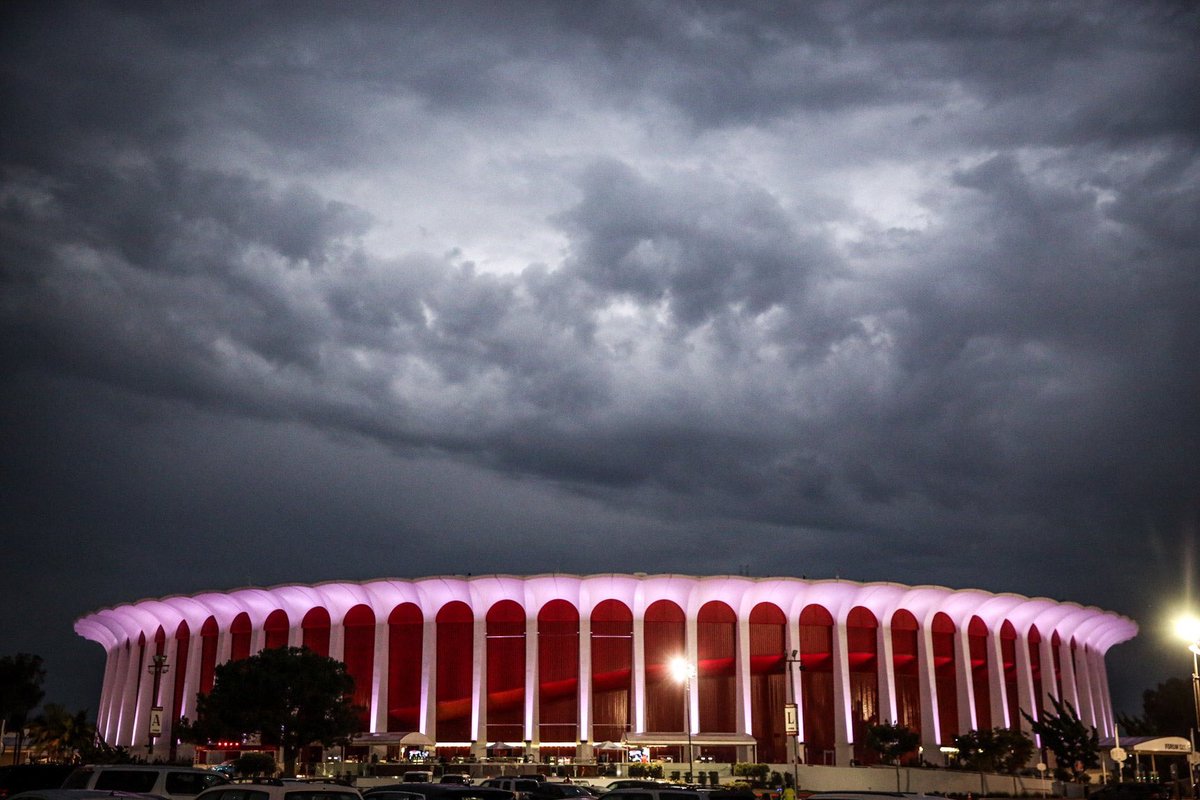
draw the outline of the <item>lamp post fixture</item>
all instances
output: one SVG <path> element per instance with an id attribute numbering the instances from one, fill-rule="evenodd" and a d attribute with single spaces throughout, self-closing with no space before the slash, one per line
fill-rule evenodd
<path id="1" fill-rule="evenodd" d="M 169 671 L 166 655 L 156 654 L 151 659 L 152 663 L 148 665 L 147 670 L 153 677 L 151 705 L 151 712 L 148 722 L 147 753 L 148 757 L 152 757 L 156 737 L 162 734 L 164 726 L 162 717 L 163 707 L 159 705 L 159 697 L 162 675 Z"/>
<path id="2" fill-rule="evenodd" d="M 804 670 L 802 661 L 798 654 L 798 650 L 793 649 L 785 659 L 788 668 L 787 677 L 787 684 L 785 696 L 790 696 L 791 711 L 784 716 L 793 716 L 795 720 L 787 720 L 786 723 L 795 725 L 795 732 L 786 731 L 793 768 L 793 790 L 798 792 L 798 765 L 800 757 L 799 723 L 799 712 L 795 690 L 795 682 L 793 669 Z"/>
<path id="3" fill-rule="evenodd" d="M 1177 619 L 1175 625 L 1175 631 L 1179 638 L 1188 643 L 1188 649 L 1191 653 L 1193 662 L 1192 675 L 1192 683 L 1195 718 L 1196 722 L 1191 739 L 1193 748 L 1195 747 L 1195 733 L 1200 730 L 1200 619 L 1190 615 L 1186 615 Z M 1195 786 L 1196 756 L 1193 752 L 1189 757 L 1189 769 L 1192 774 L 1192 782 Z"/>
<path id="4" fill-rule="evenodd" d="M 687 740 L 689 771 L 689 783 L 695 782 L 694 760 L 692 742 L 690 700 L 690 688 L 691 680 L 696 677 L 696 669 L 686 658 L 678 657 L 671 661 L 670 666 L 671 673 L 675 680 L 683 683 L 684 691 L 685 724 Z"/>

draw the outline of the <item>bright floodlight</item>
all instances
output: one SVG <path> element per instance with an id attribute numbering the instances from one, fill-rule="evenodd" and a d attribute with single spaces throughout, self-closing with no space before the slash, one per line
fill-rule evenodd
<path id="1" fill-rule="evenodd" d="M 690 665 L 686 659 L 682 657 L 676 657 L 670 661 L 669 666 L 672 677 L 678 682 L 682 682 L 692 677 L 694 673 Z"/>
<path id="2" fill-rule="evenodd" d="M 1200 643 L 1200 618 L 1190 615 L 1185 615 L 1178 618 L 1175 623 L 1175 631 L 1178 637 L 1185 641 L 1193 644 Z"/>

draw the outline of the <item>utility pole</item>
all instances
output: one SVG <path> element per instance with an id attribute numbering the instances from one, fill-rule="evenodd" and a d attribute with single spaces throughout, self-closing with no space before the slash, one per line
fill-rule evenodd
<path id="1" fill-rule="evenodd" d="M 162 675 L 169 671 L 166 656 L 162 654 L 155 654 L 152 658 L 152 662 L 147 668 L 149 673 L 153 675 L 152 696 L 151 700 L 152 704 L 148 728 L 147 755 L 148 759 L 152 757 L 156 737 L 162 734 L 163 726 L 163 708 L 159 703 L 159 694 Z"/>

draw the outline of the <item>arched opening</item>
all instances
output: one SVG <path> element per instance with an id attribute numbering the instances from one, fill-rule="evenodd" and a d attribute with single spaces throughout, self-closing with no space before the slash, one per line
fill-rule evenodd
<path id="1" fill-rule="evenodd" d="M 931 627 L 936 693 L 938 709 L 938 722 L 939 744 L 950 745 L 958 731 L 958 713 L 956 679 L 956 664 L 954 642 L 956 629 L 951 617 L 940 611 L 934 618 Z"/>
<path id="2" fill-rule="evenodd" d="M 213 686 L 217 652 L 218 624 L 214 616 L 209 616 L 202 625 L 200 633 L 201 641 L 201 658 L 199 680 L 199 694 L 205 694 L 211 692 Z"/>
<path id="3" fill-rule="evenodd" d="M 684 732 L 684 687 L 677 683 L 671 675 L 670 664 L 676 658 L 685 657 L 685 617 L 681 607 L 668 600 L 658 600 L 646 608 L 644 628 L 646 702 L 646 730 L 656 732 Z"/>
<path id="4" fill-rule="evenodd" d="M 1045 694 L 1043 683 L 1041 656 L 1041 636 L 1036 625 L 1032 625 L 1026 638 L 1029 653 L 1031 680 L 1033 689 L 1035 709 L 1034 718 L 1042 721 L 1044 712 L 1044 700 Z"/>
<path id="5" fill-rule="evenodd" d="M 545 604 L 538 613 L 538 740 L 543 743 L 572 743 L 578 740 L 579 678 L 579 614 L 575 606 L 566 600 L 556 599 Z M 543 744 L 540 752 L 543 757 L 574 757 L 574 747 L 549 748 Z"/>
<path id="6" fill-rule="evenodd" d="M 896 723 L 921 735 L 920 678 L 918 648 L 918 624 L 914 615 L 906 609 L 900 609 L 893 614 L 891 622 L 892 653 L 897 715 Z M 916 749 L 902 757 L 902 763 L 914 763 L 919 759 Z"/>
<path id="7" fill-rule="evenodd" d="M 322 607 L 313 607 L 304 617 L 302 621 L 302 642 L 303 646 L 324 657 L 329 657 L 329 651 L 331 620 L 328 611 Z"/>
<path id="8" fill-rule="evenodd" d="M 833 618 L 826 608 L 813 604 L 803 609 L 800 618 L 800 660 L 803 671 L 801 700 L 803 720 L 803 735 L 806 752 L 805 762 L 811 764 L 831 765 L 835 764 L 834 733 L 834 698 L 832 644 Z"/>
<path id="9" fill-rule="evenodd" d="M 241 612 L 233 620 L 230 626 L 231 643 L 230 660 L 235 662 L 249 658 L 251 645 L 252 625 L 248 612 Z"/>
<path id="10" fill-rule="evenodd" d="M 388 618 L 389 633 L 388 688 L 387 696 L 388 702 L 387 730 L 409 732 L 421 730 L 420 710 L 423 646 L 423 616 L 418 606 L 412 603 L 403 603 L 394 608 Z"/>
<path id="11" fill-rule="evenodd" d="M 1001 656 L 1003 664 L 1003 676 L 1005 700 L 1005 706 L 1007 713 L 1007 725 L 1014 730 L 1020 730 L 1020 725 L 1017 659 L 1016 655 L 1017 635 L 1015 628 L 1010 621 L 1005 620 L 1001 626 L 1000 633 Z"/>
<path id="12" fill-rule="evenodd" d="M 265 641 L 264 645 L 265 649 L 277 649 L 287 647 L 289 639 L 290 623 L 287 613 L 281 609 L 276 609 L 269 614 L 264 622 Z"/>
<path id="13" fill-rule="evenodd" d="M 968 639 L 971 663 L 972 684 L 975 706 L 975 728 L 982 731 L 990 730 L 994 727 L 992 722 L 989 677 L 990 654 L 987 641 L 988 633 L 987 626 L 979 616 L 973 616 L 968 626 Z"/>
<path id="14" fill-rule="evenodd" d="M 601 602 L 593 610 L 590 617 L 591 637 L 592 697 L 593 734 L 596 741 L 619 742 L 630 727 L 632 718 L 631 705 L 633 630 L 632 611 L 620 601 L 609 599 Z M 606 759 L 613 753 L 599 752 L 597 758 Z"/>
<path id="15" fill-rule="evenodd" d="M 441 608 L 436 617 L 437 638 L 436 723 L 436 739 L 443 742 L 469 742 L 473 737 L 470 729 L 471 711 L 473 639 L 473 616 L 470 607 L 460 601 L 452 601 Z"/>
<path id="16" fill-rule="evenodd" d="M 486 615 L 487 710 L 486 723 L 488 743 L 521 744 L 526 737 L 524 725 L 526 664 L 525 641 L 526 627 L 525 612 L 519 604 L 511 600 L 502 600 L 491 606 Z"/>
<path id="17" fill-rule="evenodd" d="M 879 669 L 877 636 L 878 626 L 876 617 L 869 609 L 860 606 L 851 609 L 847 618 L 847 651 L 850 685 L 851 717 L 855 759 L 864 764 L 872 764 L 878 761 L 878 753 L 866 747 L 867 727 L 879 723 Z"/>
<path id="18" fill-rule="evenodd" d="M 758 760 L 768 763 L 785 763 L 788 759 L 787 744 L 783 724 L 784 707 L 788 700 L 786 664 L 786 617 L 779 607 L 771 603 L 760 603 L 752 609 L 749 621 L 751 713 L 752 721 L 752 735 L 756 738 Z"/>
<path id="19" fill-rule="evenodd" d="M 173 718 L 182 716 L 195 716 L 191 709 L 184 706 L 185 698 L 185 689 L 190 640 L 190 629 L 186 621 L 180 621 L 175 633 L 176 649 L 173 670 L 172 700 Z"/>
<path id="20" fill-rule="evenodd" d="M 344 632 L 344 649 L 343 658 L 347 673 L 354 681 L 353 703 L 357 707 L 361 732 L 370 730 L 370 709 L 373 690 L 375 619 L 373 611 L 367 605 L 359 604 L 350 609 L 343 620 Z"/>

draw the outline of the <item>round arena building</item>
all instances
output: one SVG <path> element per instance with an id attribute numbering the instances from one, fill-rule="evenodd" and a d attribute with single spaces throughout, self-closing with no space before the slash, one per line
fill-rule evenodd
<path id="1" fill-rule="evenodd" d="M 689 740 L 697 761 L 789 763 L 795 746 L 802 764 L 871 763 L 864 736 L 867 725 L 894 721 L 920 732 L 924 760 L 937 761 L 940 748 L 968 730 L 1026 726 L 1022 710 L 1037 718 L 1054 698 L 1066 699 L 1103 738 L 1113 733 L 1113 715 L 1104 660 L 1107 649 L 1136 635 L 1136 623 L 1115 613 L 1067 602 L 967 589 L 834 580 L 634 574 L 434 577 L 250 588 L 142 600 L 88 614 L 75 623 L 75 630 L 107 651 L 97 729 L 108 745 L 146 748 L 160 758 L 174 752 L 173 720 L 195 716 L 196 697 L 211 690 L 216 666 L 269 648 L 300 645 L 346 663 L 362 713 L 354 748 L 364 760 L 402 759 L 413 745 L 432 756 L 473 761 L 502 756 L 557 763 L 605 761 L 611 753 L 683 761 Z M 168 668 L 157 682 L 152 674 L 156 655 Z M 163 733 L 151 737 L 152 715 Z"/>

